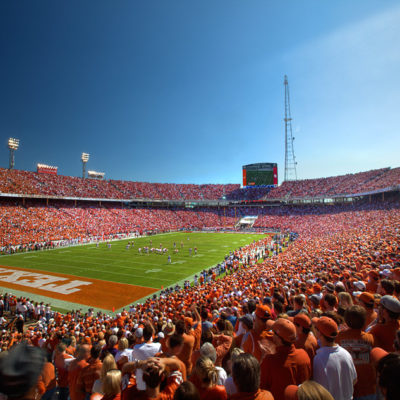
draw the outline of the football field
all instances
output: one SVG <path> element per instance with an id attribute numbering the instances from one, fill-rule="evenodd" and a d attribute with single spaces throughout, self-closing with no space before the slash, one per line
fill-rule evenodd
<path id="1" fill-rule="evenodd" d="M 221 262 L 230 251 L 260 239 L 266 235 L 260 234 L 213 233 L 196 232 L 198 233 L 171 233 L 111 242 L 111 249 L 104 243 L 70 247 L 2 256 L 0 260 L 0 286 L 19 289 L 22 285 L 25 291 L 41 294 L 71 302 L 109 309 L 113 307 L 117 308 L 151 294 L 163 288 L 192 277 L 195 273 Z M 165 248 L 169 251 L 163 255 L 154 252 L 144 253 L 144 247 L 155 248 Z M 127 249 L 127 243 L 133 241 L 134 245 Z M 174 243 L 178 252 L 174 253 Z M 172 257 L 168 264 L 168 255 Z M 193 251 L 196 246 L 197 254 Z"/>

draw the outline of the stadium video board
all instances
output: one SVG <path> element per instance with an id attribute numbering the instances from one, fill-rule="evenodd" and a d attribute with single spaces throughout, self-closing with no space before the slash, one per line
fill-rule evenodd
<path id="1" fill-rule="evenodd" d="M 278 185 L 278 180 L 277 163 L 257 163 L 253 164 L 245 165 L 242 167 L 243 175 L 243 186 L 270 186 L 272 187 Z"/>

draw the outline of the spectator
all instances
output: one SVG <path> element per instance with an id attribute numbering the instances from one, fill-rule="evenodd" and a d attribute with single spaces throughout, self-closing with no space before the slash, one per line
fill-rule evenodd
<path id="1" fill-rule="evenodd" d="M 285 390 L 285 400 L 334 400 L 331 394 L 321 385 L 311 380 L 307 380 L 301 386 L 289 385 Z"/>
<path id="2" fill-rule="evenodd" d="M 297 349 L 301 349 L 305 350 L 309 357 L 312 364 L 318 345 L 317 341 L 314 335 L 311 331 L 311 326 L 312 326 L 310 318 L 304 313 L 298 313 L 294 318 L 294 323 L 296 327 L 296 340 L 294 344 Z"/>
<path id="3" fill-rule="evenodd" d="M 195 386 L 192 382 L 188 381 L 184 381 L 177 389 L 174 395 L 174 400 L 200 400 L 200 396 Z"/>
<path id="4" fill-rule="evenodd" d="M 373 398 L 376 392 L 376 378 L 375 371 L 370 361 L 370 352 L 374 344 L 373 336 L 363 331 L 363 327 L 366 319 L 366 312 L 364 308 L 360 306 L 352 306 L 347 309 L 345 313 L 345 319 L 348 329 L 339 332 L 337 339 L 337 343 L 348 351 L 352 357 L 356 370 L 358 379 L 354 389 L 354 399 Z"/>
<path id="5" fill-rule="evenodd" d="M 149 324 L 146 324 L 143 329 L 143 336 L 144 342 L 140 344 L 135 345 L 133 349 L 132 358 L 134 360 L 145 360 L 155 356 L 161 349 L 161 344 L 153 342 L 152 338 L 154 331 L 153 327 Z M 146 387 L 142 378 L 144 372 L 139 368 L 136 373 L 137 386 L 138 390 L 145 390 Z"/>
<path id="6" fill-rule="evenodd" d="M 100 361 L 101 347 L 98 343 L 90 348 L 90 357 L 88 360 L 88 365 L 81 370 L 77 379 L 77 387 L 80 391 L 85 393 L 85 400 L 89 400 L 93 388 L 94 382 L 100 378 L 102 367 L 102 362 Z"/>
<path id="7" fill-rule="evenodd" d="M 270 392 L 265 390 L 260 389 L 260 365 L 256 358 L 249 353 L 239 354 L 235 360 L 232 367 L 232 373 L 233 381 L 238 392 L 230 396 L 230 400 L 274 400 L 274 398 Z"/>
<path id="8" fill-rule="evenodd" d="M 69 363 L 68 372 L 68 381 L 70 400 L 85 400 L 85 393 L 78 384 L 78 380 L 81 372 L 88 364 L 87 360 L 89 359 L 90 355 L 90 348 L 87 344 L 77 346 L 76 354 L 76 358 Z"/>
<path id="9" fill-rule="evenodd" d="M 378 383 L 385 400 L 396 400 L 400 398 L 400 355 L 391 353 L 382 358 L 379 362 L 377 369 L 379 378 Z"/>
<path id="10" fill-rule="evenodd" d="M 111 354 L 107 354 L 103 360 L 99 379 L 95 380 L 91 391 L 93 393 L 99 393 L 104 395 L 104 393 L 102 387 L 104 381 L 106 376 L 109 371 L 117 369 L 117 365 L 114 358 Z"/>
<path id="11" fill-rule="evenodd" d="M 299 385 L 311 377 L 311 363 L 308 354 L 302 349 L 296 349 L 294 345 L 296 338 L 296 328 L 294 324 L 288 320 L 283 318 L 279 318 L 272 326 L 273 336 L 273 340 L 276 347 L 276 353 L 266 355 L 261 364 L 261 388 L 270 390 L 275 400 L 284 400 L 284 391 L 286 387 L 291 384 Z"/>
<path id="12" fill-rule="evenodd" d="M 380 347 L 389 352 L 394 351 L 394 341 L 396 332 L 400 327 L 399 319 L 400 317 L 400 301 L 394 297 L 389 295 L 386 295 L 381 298 L 379 305 L 378 323 L 371 328 L 370 331 L 374 338 L 375 346 Z"/>
<path id="13" fill-rule="evenodd" d="M 101 400 L 119 400 L 121 397 L 121 371 L 115 369 L 107 372 L 104 379 L 102 386 L 102 391 L 104 394 Z"/>
<path id="14" fill-rule="evenodd" d="M 353 399 L 354 385 L 357 379 L 357 375 L 351 355 L 343 348 L 335 343 L 335 340 L 338 335 L 338 328 L 336 322 L 330 318 L 324 316 L 318 319 L 312 320 L 316 329 L 317 337 L 321 344 L 320 350 L 318 349 L 314 358 L 313 367 L 313 379 L 327 389 L 331 393 L 335 400 L 349 400 Z"/>
<path id="15" fill-rule="evenodd" d="M 218 382 L 218 372 L 210 359 L 204 356 L 200 356 L 196 363 L 193 373 L 192 381 L 196 386 L 200 396 L 200 400 L 226 400 L 227 398 L 225 387 L 217 384 Z"/>
<path id="16" fill-rule="evenodd" d="M 25 341 L 13 347 L 6 355 L 0 357 L 0 393 L 7 396 L 8 399 L 19 400 L 34 400 L 37 395 L 37 383 L 43 368 L 45 360 L 43 351 L 36 347 L 29 346 Z"/>

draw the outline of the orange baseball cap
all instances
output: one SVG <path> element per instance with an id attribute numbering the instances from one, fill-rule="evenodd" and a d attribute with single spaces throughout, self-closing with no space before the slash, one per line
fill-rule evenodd
<path id="1" fill-rule="evenodd" d="M 283 318 L 279 318 L 272 326 L 272 330 L 280 337 L 287 342 L 292 343 L 296 342 L 296 330 L 295 326 L 292 322 L 287 319 Z"/>
<path id="2" fill-rule="evenodd" d="M 294 323 L 299 325 L 304 328 L 309 329 L 311 326 L 311 321 L 309 317 L 306 314 L 302 313 L 298 313 L 294 318 Z"/>
<path id="3" fill-rule="evenodd" d="M 320 318 L 313 318 L 312 321 L 318 330 L 319 331 L 326 337 L 334 339 L 338 334 L 338 327 L 335 321 L 328 317 L 324 316 Z"/>
<path id="4" fill-rule="evenodd" d="M 271 317 L 271 312 L 270 308 L 266 305 L 260 305 L 260 304 L 256 306 L 256 308 L 255 315 L 260 318 L 263 319 L 270 319 Z"/>
<path id="5" fill-rule="evenodd" d="M 297 396 L 298 390 L 298 386 L 294 385 L 289 385 L 285 388 L 284 393 L 284 400 L 298 400 L 298 394 Z"/>
<path id="6" fill-rule="evenodd" d="M 358 297 L 358 299 L 362 301 L 364 303 L 368 305 L 372 305 L 375 303 L 375 299 L 373 294 L 369 292 L 362 292 Z"/>
<path id="7" fill-rule="evenodd" d="M 379 347 L 375 347 L 371 350 L 370 354 L 370 358 L 373 365 L 375 365 L 384 357 L 389 354 L 388 352 L 383 349 Z"/>

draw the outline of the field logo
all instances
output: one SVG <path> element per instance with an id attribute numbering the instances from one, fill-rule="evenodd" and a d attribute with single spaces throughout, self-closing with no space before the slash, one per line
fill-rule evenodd
<path id="1" fill-rule="evenodd" d="M 79 286 L 85 286 L 90 285 L 93 283 L 80 280 L 70 280 L 66 278 L 38 273 L 11 269 L 0 268 L 0 282 L 6 282 L 29 287 L 57 293 L 67 295 L 80 291 Z M 62 284 L 54 284 L 60 281 L 69 281 Z"/>

